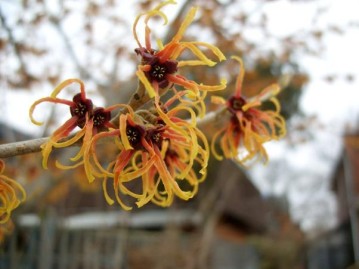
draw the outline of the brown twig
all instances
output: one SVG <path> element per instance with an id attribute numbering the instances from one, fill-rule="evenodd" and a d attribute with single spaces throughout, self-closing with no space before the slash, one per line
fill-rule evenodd
<path id="1" fill-rule="evenodd" d="M 227 107 L 223 107 L 216 110 L 217 111 L 212 111 L 206 114 L 202 119 L 198 119 L 197 122 L 197 126 L 199 129 L 203 129 L 207 126 L 216 122 L 222 117 L 223 117 L 225 112 L 227 111 L 226 108 Z"/>
<path id="2" fill-rule="evenodd" d="M 138 86 L 135 92 L 131 97 L 128 103 L 129 106 L 135 111 L 150 101 L 150 97 L 146 94 L 146 92 L 145 88 L 142 83 L 141 84 L 139 81 Z M 118 123 L 119 117 L 120 115 L 127 112 L 127 109 L 123 109 L 110 121 L 117 127 L 118 127 Z"/>
<path id="3" fill-rule="evenodd" d="M 33 153 L 41 151 L 41 147 L 40 146 L 44 143 L 50 138 L 46 137 L 45 138 L 41 138 L 23 141 L 10 143 L 0 145 L 0 158 L 4 158 L 31 153 Z"/>
<path id="4" fill-rule="evenodd" d="M 6 158 L 24 154 L 33 153 L 41 151 L 41 145 L 45 143 L 50 137 L 43 137 L 45 138 L 40 138 L 29 140 L 11 143 L 4 144 L 0 145 L 0 158 Z M 151 99 L 146 94 L 142 86 L 139 86 L 136 92 L 132 97 L 129 102 L 129 106 L 136 110 L 142 106 Z M 218 120 L 219 116 L 223 114 L 224 109 L 220 109 L 212 113 L 207 114 L 203 119 L 198 119 L 197 124 L 198 127 L 201 128 Z M 127 112 L 127 109 L 123 109 L 111 120 L 117 127 L 118 123 L 118 119 L 120 115 Z M 65 139 L 61 141 L 65 141 Z"/>
<path id="5" fill-rule="evenodd" d="M 29 140 L 11 143 L 4 144 L 0 145 L 0 158 L 6 158 L 24 154 L 33 153 L 41 151 L 41 145 L 48 141 L 49 137 L 43 137 L 45 138 L 40 138 Z M 128 104 L 130 106 L 135 110 L 139 108 L 150 100 L 146 93 L 144 88 L 140 82 L 136 91 L 131 98 Z M 118 119 L 120 115 L 127 112 L 127 109 L 123 109 L 112 119 L 112 123 L 118 126 Z M 74 136 L 69 136 L 68 139 Z M 65 139 L 60 141 L 67 141 Z M 79 144 L 78 142 L 73 145 Z"/>
<path id="6" fill-rule="evenodd" d="M 4 144 L 0 145 L 0 158 L 6 158 L 24 154 L 33 153 L 41 151 L 41 145 L 45 143 L 50 137 L 43 137 L 45 138 L 40 138 L 18 142 Z M 139 83 L 138 87 L 135 92 L 130 99 L 128 104 L 133 110 L 137 110 L 147 103 L 150 99 L 142 83 Z M 127 113 L 127 109 L 123 109 L 110 121 L 118 128 L 118 121 L 120 114 Z M 61 140 L 61 142 L 65 141 L 73 136 L 72 135 L 65 139 Z M 73 145 L 78 145 L 81 141 L 78 142 Z"/>

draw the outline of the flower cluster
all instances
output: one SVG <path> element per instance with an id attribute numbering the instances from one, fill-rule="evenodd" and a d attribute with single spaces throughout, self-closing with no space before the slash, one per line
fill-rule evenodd
<path id="1" fill-rule="evenodd" d="M 5 165 L 4 161 L 0 159 L 0 225 L 7 223 L 10 218 L 12 211 L 18 207 L 20 203 L 26 199 L 26 195 L 25 191 L 21 185 L 14 180 L 4 175 L 3 173 L 5 169 Z"/>
<path id="2" fill-rule="evenodd" d="M 63 104 L 69 106 L 71 117 L 51 135 L 49 141 L 42 146 L 43 163 L 43 167 L 47 169 L 49 156 L 53 148 L 62 148 L 70 146 L 82 140 L 82 147 L 75 156 L 71 158 L 71 161 L 78 162 L 73 165 L 66 168 L 71 168 L 72 168 L 82 164 L 81 158 L 86 147 L 88 146 L 93 135 L 114 125 L 110 122 L 111 116 L 111 111 L 117 108 L 117 106 L 113 106 L 108 108 L 98 107 L 94 108 L 93 102 L 88 98 L 87 100 L 84 83 L 78 79 L 68 79 L 57 86 L 53 91 L 49 97 L 42 98 L 33 103 L 29 111 L 29 115 L 32 122 L 37 125 L 41 125 L 44 123 L 36 121 L 33 117 L 33 112 L 38 105 L 44 102 L 48 102 L 58 104 Z M 58 98 L 58 94 L 65 88 L 72 83 L 78 83 L 80 86 L 80 92 L 74 96 L 72 101 L 64 99 Z M 69 137 L 70 133 L 77 127 L 81 128 L 81 130 L 71 137 Z M 67 167 L 57 163 L 58 167 L 65 168 Z M 66 140 L 62 141 L 60 140 L 67 138 Z"/>
<path id="3" fill-rule="evenodd" d="M 133 97 L 141 102 L 141 96 L 147 95 L 140 105 L 132 106 L 132 100 L 127 104 L 117 104 L 108 108 L 96 107 L 86 94 L 84 83 L 78 79 L 68 79 L 56 87 L 49 97 L 40 98 L 30 107 L 30 118 L 34 124 L 41 125 L 33 116 L 36 107 L 43 102 L 68 105 L 70 118 L 52 134 L 47 142 L 42 145 L 43 167 L 47 169 L 49 157 L 53 149 L 79 145 L 79 149 L 74 157 L 70 158 L 71 165 L 66 165 L 56 162 L 57 168 L 68 169 L 83 166 L 88 182 L 101 181 L 106 201 L 110 204 L 117 202 L 124 210 L 130 210 L 134 202 L 139 208 L 150 202 L 163 207 L 170 206 L 175 197 L 185 200 L 191 199 L 197 192 L 200 183 L 206 178 L 210 149 L 206 136 L 199 128 L 197 118 L 205 117 L 206 111 L 204 100 L 208 91 L 218 91 L 227 88 L 224 80 L 215 85 L 207 85 L 191 80 L 180 74 L 182 66 L 186 66 L 198 68 L 202 66 L 210 67 L 226 59 L 222 52 L 216 47 L 208 43 L 197 41 L 182 41 L 184 33 L 194 19 L 197 9 L 193 8 L 189 10 L 178 30 L 166 45 L 157 39 L 157 49 L 152 46 L 152 31 L 148 22 L 155 16 L 160 16 L 167 25 L 168 19 L 161 9 L 170 4 L 174 4 L 174 0 L 168 0 L 158 5 L 153 9 L 138 16 L 133 24 L 133 34 L 138 46 L 134 51 L 141 59 L 135 74 L 140 82 L 139 87 Z M 240 63 L 240 70 L 234 95 L 227 100 L 219 97 L 213 97 L 214 102 L 224 106 L 230 116 L 228 122 L 214 135 L 211 146 L 213 155 L 218 159 L 231 158 L 243 164 L 257 156 L 266 160 L 268 158 L 262 143 L 282 137 L 285 133 L 285 121 L 279 113 L 280 105 L 275 96 L 280 89 L 273 84 L 256 97 L 248 100 L 241 95 L 241 90 L 244 73 L 242 61 L 239 57 L 232 57 Z M 70 100 L 59 98 L 60 92 L 72 83 L 79 83 L 79 92 Z M 116 152 L 114 158 L 102 158 L 99 153 L 99 148 L 106 143 L 111 143 Z M 269 98 L 274 105 L 274 110 L 260 110 L 261 103 Z M 141 43 L 138 34 L 138 25 L 143 18 L 144 24 L 144 43 Z M 180 60 L 185 51 L 187 56 L 192 55 L 193 59 Z M 117 109 L 117 115 L 110 115 Z M 217 141 L 222 152 L 217 149 Z M 208 53 L 216 59 L 207 57 Z"/>
<path id="4" fill-rule="evenodd" d="M 104 188 L 106 200 L 111 204 L 115 202 L 109 196 L 106 186 L 106 181 L 111 177 L 116 199 L 123 208 L 132 209 L 123 203 L 120 194 L 128 195 L 136 199 L 136 203 L 139 207 L 151 201 L 159 206 L 170 206 L 175 195 L 184 200 L 192 198 L 197 191 L 199 182 L 204 181 L 209 154 L 208 144 L 204 134 L 191 123 L 178 117 L 177 114 L 187 108 L 180 106 L 168 111 L 166 104 L 162 107 L 158 107 L 152 112 L 147 110 L 142 117 L 140 112 L 136 113 L 128 106 L 129 112 L 120 116 L 118 129 L 100 133 L 94 136 L 92 146 L 85 155 L 85 169 L 89 179 L 93 180 L 97 177 L 105 177 Z M 96 155 L 96 145 L 102 138 L 110 138 L 114 140 L 114 144 L 118 147 L 119 152 L 115 160 L 109 163 L 106 168 L 101 165 Z M 128 186 L 133 186 L 135 181 L 140 181 L 141 188 L 140 193 L 132 192 Z M 193 167 L 195 163 L 199 164 L 200 170 L 197 174 Z"/>
<path id="5" fill-rule="evenodd" d="M 260 94 L 251 99 L 246 99 L 242 94 L 242 85 L 245 72 L 244 66 L 242 61 L 239 57 L 232 56 L 232 58 L 240 63 L 240 71 L 236 83 L 234 94 L 227 100 L 220 97 L 212 97 L 213 102 L 225 106 L 230 115 L 228 122 L 225 126 L 216 132 L 212 140 L 211 147 L 213 155 L 220 161 L 224 157 L 236 160 L 239 164 L 243 165 L 255 158 L 261 160 L 268 161 L 268 155 L 262 144 L 271 140 L 277 140 L 285 135 L 286 131 L 285 122 L 284 118 L 280 114 L 280 104 L 275 96 L 279 93 L 279 86 L 275 84 L 269 86 L 261 91 Z M 268 99 L 273 105 L 275 110 L 261 110 L 261 104 Z M 219 143 L 223 155 L 220 154 L 216 148 L 216 143 Z"/>
<path id="6" fill-rule="evenodd" d="M 135 111 L 130 105 L 118 104 L 109 108 L 95 107 L 92 101 L 86 95 L 84 83 L 78 79 L 68 79 L 56 87 L 49 97 L 40 98 L 30 107 L 30 118 L 34 124 L 41 125 L 33 116 L 36 107 L 43 102 L 68 105 L 70 114 L 70 118 L 52 134 L 47 142 L 42 145 L 43 167 L 47 169 L 49 156 L 54 148 L 65 148 L 79 143 L 80 148 L 75 156 L 69 159 L 72 165 L 64 165 L 57 161 L 56 166 L 65 170 L 83 165 L 89 182 L 96 180 L 102 180 L 105 198 L 109 204 L 114 203 L 111 193 L 124 209 L 131 209 L 123 200 L 128 195 L 140 207 L 151 201 L 159 206 L 169 206 L 176 196 L 184 200 L 192 198 L 198 190 L 198 184 L 205 179 L 209 155 L 209 147 L 206 137 L 196 126 L 196 118 L 205 114 L 204 98 L 207 91 L 221 90 L 225 89 L 225 80 L 217 85 L 206 85 L 190 80 L 179 74 L 181 66 L 214 66 L 216 61 L 206 56 L 205 49 L 221 61 L 226 58 L 217 47 L 207 43 L 195 41 L 188 42 L 182 40 L 185 31 L 194 19 L 197 9 L 193 7 L 186 16 L 179 29 L 170 42 L 164 45 L 159 40 L 157 49 L 153 48 L 151 42 L 151 30 L 148 23 L 153 16 L 161 16 L 166 24 L 168 19 L 161 9 L 165 6 L 176 3 L 170 0 L 160 4 L 153 9 L 138 16 L 134 22 L 133 33 L 138 45 L 134 52 L 142 58 L 136 73 L 142 88 L 153 101 L 153 108 Z M 119 152 L 114 160 L 106 161 L 99 159 L 97 148 L 110 140 Z M 58 98 L 59 93 L 73 82 L 80 85 L 79 93 L 70 100 Z M 145 29 L 144 46 L 139 40 L 137 33 L 139 23 L 143 18 Z M 187 50 L 196 57 L 191 60 L 179 60 L 180 56 Z M 172 96 L 162 105 L 161 96 L 168 90 L 172 90 Z M 116 117 L 111 117 L 111 110 L 121 109 Z M 111 181 L 113 187 L 111 192 L 107 183 Z M 184 119 L 180 116 L 188 114 L 189 120 Z M 179 92 L 175 86 L 181 87 Z M 80 130 L 72 134 L 75 129 Z"/>

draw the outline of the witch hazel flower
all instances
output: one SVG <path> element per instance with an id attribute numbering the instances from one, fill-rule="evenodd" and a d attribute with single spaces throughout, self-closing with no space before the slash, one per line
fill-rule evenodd
<path id="1" fill-rule="evenodd" d="M 15 180 L 3 174 L 5 169 L 5 165 L 4 161 L 0 159 L 0 225 L 8 222 L 10 218 L 12 211 L 19 206 L 21 202 L 25 201 L 26 195 L 24 188 Z"/>
<path id="2" fill-rule="evenodd" d="M 198 8 L 191 8 L 179 28 L 177 32 L 167 44 L 163 44 L 161 40 L 157 40 L 157 49 L 153 48 L 151 38 L 151 34 L 152 30 L 149 26 L 150 19 L 155 16 L 160 16 L 164 21 L 165 26 L 168 22 L 168 18 L 161 9 L 165 6 L 176 3 L 175 1 L 169 0 L 158 5 L 153 9 L 147 12 L 140 14 L 136 19 L 133 26 L 133 35 L 139 47 L 134 50 L 141 58 L 141 62 L 136 73 L 137 77 L 142 82 L 151 98 L 159 95 L 159 91 L 176 85 L 180 86 L 190 91 L 188 96 L 194 99 L 200 98 L 200 91 L 212 91 L 223 90 L 226 86 L 226 81 L 222 80 L 219 85 L 203 85 L 178 74 L 180 68 L 184 66 L 214 66 L 217 62 L 207 57 L 201 48 L 205 48 L 214 54 L 218 61 L 222 61 L 226 59 L 222 52 L 215 46 L 205 42 L 197 41 L 181 41 L 186 30 L 193 20 Z M 138 23 L 143 16 L 145 27 L 145 33 L 144 44 L 141 43 L 137 33 Z M 190 60 L 180 60 L 180 55 L 188 51 L 196 57 Z"/>
<path id="3" fill-rule="evenodd" d="M 168 111 L 157 104 L 156 110 L 151 112 L 151 116 L 143 117 L 140 111 L 135 113 L 129 106 L 128 113 L 120 115 L 119 122 L 119 129 L 113 129 L 98 134 L 93 137 L 91 146 L 85 155 L 85 170 L 90 181 L 98 177 L 103 178 L 103 187 L 106 200 L 110 205 L 115 202 L 110 196 L 106 183 L 111 179 L 116 201 L 126 210 L 133 208 L 125 204 L 124 197 L 128 196 L 135 200 L 138 208 L 150 202 L 165 207 L 171 205 L 175 196 L 187 201 L 197 193 L 199 183 L 205 179 L 209 153 L 209 148 L 206 138 L 202 132 L 194 127 L 194 117 L 190 123 L 176 116 L 180 112 L 178 107 Z M 104 167 L 98 159 L 96 152 L 96 145 L 105 138 L 112 138 L 119 151 L 116 159 L 110 162 Z M 195 172 L 194 165 L 199 164 L 200 170 Z M 140 190 L 136 191 L 135 185 L 140 185 Z M 188 111 L 189 107 L 183 108 Z M 191 116 L 195 117 L 194 111 Z"/>
<path id="4" fill-rule="evenodd" d="M 82 164 L 81 158 L 82 158 L 85 148 L 89 146 L 92 136 L 97 133 L 110 127 L 114 127 L 110 121 L 111 119 L 111 111 L 117 108 L 117 106 L 107 107 L 109 108 L 98 107 L 94 107 L 92 100 L 87 98 L 84 83 L 78 79 L 67 79 L 58 85 L 53 91 L 49 97 L 42 98 L 34 102 L 30 108 L 29 115 L 32 122 L 37 125 L 42 125 L 43 123 L 34 119 L 33 115 L 34 111 L 39 104 L 46 102 L 57 104 L 63 104 L 69 106 L 70 117 L 66 122 L 53 132 L 48 141 L 41 146 L 43 159 L 42 164 L 45 169 L 48 167 L 48 160 L 53 148 L 61 148 L 68 147 L 76 143 L 81 142 L 82 146 L 76 155 L 69 160 L 76 163 L 70 166 L 63 165 L 57 161 L 56 165 L 60 168 L 66 169 L 73 168 Z M 64 89 L 72 83 L 77 83 L 80 87 L 80 92 L 74 96 L 72 100 L 58 98 L 58 94 Z M 72 136 L 69 134 L 78 127 L 81 129 Z"/>
<path id="5" fill-rule="evenodd" d="M 244 165 L 250 161 L 257 160 L 268 161 L 268 156 L 263 144 L 268 141 L 281 139 L 286 133 L 286 127 L 284 118 L 280 114 L 280 104 L 276 96 L 280 90 L 279 86 L 275 84 L 269 86 L 264 89 L 255 97 L 248 99 L 242 96 L 242 85 L 245 72 L 244 66 L 242 60 L 238 57 L 232 55 L 232 59 L 238 61 L 240 65 L 240 69 L 233 95 L 227 100 L 216 96 L 212 98 L 212 102 L 217 104 L 224 105 L 229 114 L 229 120 L 224 123 L 224 127 L 217 131 L 212 138 L 211 149 L 213 156 L 219 160 L 226 158 L 236 160 L 239 164 Z M 264 101 L 268 101 L 272 103 L 273 109 L 264 110 L 262 107 Z M 217 149 L 217 144 L 220 149 Z"/>

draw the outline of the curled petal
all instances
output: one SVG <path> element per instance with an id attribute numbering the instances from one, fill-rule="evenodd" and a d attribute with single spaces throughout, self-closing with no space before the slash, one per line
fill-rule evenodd
<path id="1" fill-rule="evenodd" d="M 77 83 L 80 85 L 80 89 L 81 97 L 83 100 L 86 99 L 85 88 L 83 81 L 82 81 L 79 79 L 74 78 L 72 79 L 68 79 L 64 81 L 57 86 L 56 87 L 53 91 L 50 96 L 53 98 L 56 98 L 59 93 L 66 87 L 72 83 L 76 82 Z"/>
<path id="2" fill-rule="evenodd" d="M 113 205 L 115 201 L 112 199 L 108 193 L 107 188 L 107 177 L 105 177 L 102 182 L 103 191 L 106 202 L 110 205 Z M 132 208 L 128 208 L 129 211 Z"/>
<path id="3" fill-rule="evenodd" d="M 128 139 L 127 132 L 127 115 L 121 115 L 120 118 L 120 131 L 121 139 L 125 149 L 128 150 L 134 149 L 133 148 L 130 143 Z"/>
<path id="4" fill-rule="evenodd" d="M 197 60 L 187 60 L 179 61 L 178 65 L 179 67 L 188 66 L 192 66 L 203 65 L 212 66 L 216 65 L 216 62 L 209 59 L 198 47 L 199 46 L 203 46 L 207 48 L 217 56 L 219 61 L 222 61 L 226 59 L 224 55 L 216 46 L 203 42 L 181 42 L 181 44 L 178 48 L 174 53 L 173 58 L 177 58 L 182 52 L 184 49 L 188 49 L 199 59 Z"/>
<path id="5" fill-rule="evenodd" d="M 278 84 L 272 84 L 260 92 L 260 94 L 249 100 L 247 104 L 242 107 L 243 111 L 245 111 L 252 107 L 260 106 L 264 100 L 265 101 L 271 98 L 272 102 L 277 99 L 272 98 L 275 96 L 280 92 L 280 88 Z M 276 106 L 276 110 L 279 111 L 280 107 L 279 103 L 276 101 L 274 101 L 274 102 Z"/>
<path id="6" fill-rule="evenodd" d="M 234 94 L 235 97 L 240 97 L 242 92 L 242 88 L 243 80 L 245 73 L 244 65 L 242 59 L 239 57 L 235 56 L 231 56 L 231 59 L 233 59 L 239 62 L 240 66 L 240 71 L 238 75 L 236 80 L 236 84 Z"/>
<path id="7" fill-rule="evenodd" d="M 139 79 L 144 86 L 150 98 L 154 98 L 156 95 L 156 91 L 153 87 L 152 85 L 147 78 L 143 70 L 140 69 L 136 71 L 136 74 Z"/>
<path id="8" fill-rule="evenodd" d="M 222 78 L 220 82 L 220 84 L 216 85 L 205 85 L 201 84 L 197 87 L 201 90 L 208 91 L 216 91 L 223 90 L 225 89 L 227 85 L 226 85 L 227 83 L 226 79 Z"/>
<path id="9" fill-rule="evenodd" d="M 37 125 L 41 125 L 44 123 L 42 122 L 37 121 L 33 118 L 33 114 L 36 107 L 38 105 L 41 103 L 46 102 L 59 103 L 64 104 L 70 106 L 72 106 L 74 103 L 70 101 L 63 99 L 56 98 L 52 97 L 44 97 L 46 98 L 42 98 L 34 102 L 31 106 L 29 110 L 29 116 L 31 120 L 31 122 Z"/>
<path id="10" fill-rule="evenodd" d="M 67 137 L 72 130 L 77 126 L 77 117 L 72 117 L 67 121 L 59 128 L 55 131 L 48 141 L 41 146 L 42 150 L 42 154 L 43 158 L 42 163 L 44 169 L 47 169 L 47 164 L 48 158 L 51 152 L 54 145 L 55 144 L 61 139 Z"/>
<path id="11" fill-rule="evenodd" d="M 73 157 L 69 159 L 73 162 L 75 162 L 79 160 L 84 156 L 84 151 L 85 153 L 86 149 L 91 147 L 91 141 L 93 134 L 93 122 L 91 118 L 85 125 L 83 129 L 82 129 L 78 132 L 71 138 L 63 142 L 61 142 L 53 143 L 53 146 L 57 148 L 62 148 L 67 147 L 72 145 L 78 141 L 82 138 L 82 144 L 79 151 L 78 150 L 77 154 Z M 61 169 L 72 169 L 78 167 L 78 166 L 83 164 L 83 160 L 75 164 L 71 165 L 63 165 L 58 161 L 56 161 L 56 166 Z"/>
<path id="12" fill-rule="evenodd" d="M 7 223 L 10 218 L 12 211 L 18 207 L 20 203 L 26 199 L 26 194 L 24 188 L 17 182 L 15 180 L 3 175 L 5 165 L 3 161 L 4 160 L 0 160 L 0 224 Z"/>
<path id="13" fill-rule="evenodd" d="M 199 60 L 195 60 L 179 61 L 179 64 L 178 62 L 179 67 L 186 66 L 190 66 L 203 65 L 212 66 L 216 65 L 216 62 L 213 61 L 208 58 L 195 44 L 195 42 L 182 42 L 181 45 L 181 50 L 185 48 L 189 49 L 198 59 Z M 178 57 L 176 54 L 175 57 Z M 178 54 L 180 53 L 179 51 Z"/>
<path id="14" fill-rule="evenodd" d="M 151 31 L 151 30 L 148 25 L 148 22 L 151 17 L 156 16 L 160 16 L 164 20 L 164 24 L 165 26 L 168 22 L 167 16 L 160 10 L 163 7 L 170 4 L 174 4 L 177 3 L 173 0 L 169 0 L 163 2 L 159 4 L 153 9 L 147 12 L 142 13 L 137 16 L 134 22 L 132 30 L 135 39 L 139 47 L 142 47 L 141 42 L 140 42 L 136 31 L 138 23 L 142 16 L 145 16 L 145 33 L 146 31 L 145 38 L 146 48 L 150 49 L 151 48 L 149 35 Z"/>
<path id="15" fill-rule="evenodd" d="M 179 28 L 179 29 L 174 37 L 173 36 L 172 42 L 179 42 L 182 38 L 184 34 L 184 33 L 188 27 L 192 22 L 193 21 L 195 16 L 198 9 L 197 7 L 192 7 L 188 13 L 187 14 L 184 20 Z"/>
<path id="16" fill-rule="evenodd" d="M 114 175 L 107 169 L 103 168 L 99 161 L 96 153 L 96 149 L 97 141 L 101 139 L 102 138 L 117 137 L 119 135 L 119 131 L 120 130 L 116 129 L 111 131 L 99 133 L 94 136 L 93 137 L 91 141 L 91 146 L 85 148 L 85 150 L 83 156 L 85 173 L 90 183 L 94 181 L 97 177 L 98 178 L 110 177 Z"/>
<path id="17" fill-rule="evenodd" d="M 219 104 L 224 105 L 228 102 L 222 97 L 218 96 L 211 96 L 211 102 L 215 104 Z"/>
<path id="18" fill-rule="evenodd" d="M 192 91 L 194 91 L 198 96 L 198 85 L 196 82 L 188 80 L 184 77 L 179 75 L 174 75 L 169 74 L 167 77 L 168 81 L 169 81 L 176 84 L 181 86 Z"/>

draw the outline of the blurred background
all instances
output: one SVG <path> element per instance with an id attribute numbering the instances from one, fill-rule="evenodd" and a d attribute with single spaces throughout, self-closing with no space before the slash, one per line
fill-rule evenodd
<path id="1" fill-rule="evenodd" d="M 256 0 L 178 0 L 178 4 L 164 8 L 170 23 L 165 27 L 160 19 L 151 21 L 153 34 L 165 41 L 170 40 L 190 7 L 196 5 L 201 8 L 183 39 L 204 41 L 217 45 L 228 58 L 232 55 L 242 56 L 246 67 L 244 94 L 251 97 L 268 85 L 277 81 L 283 88 L 279 96 L 289 133 L 283 140 L 266 144 L 270 160 L 268 165 L 257 164 L 245 170 L 231 162 L 210 160 L 208 178 L 200 186 L 199 195 L 187 202 L 176 200 L 170 208 L 165 209 L 150 205 L 126 213 L 117 205 L 109 206 L 104 199 L 100 183 L 89 184 L 82 170 L 60 171 L 50 162 L 50 170 L 41 169 L 41 154 L 32 154 L 6 159 L 6 174 L 15 178 L 25 187 L 29 198 L 13 214 L 14 227 L 9 235 L 0 231 L 0 268 L 150 268 L 303 269 L 335 269 L 354 268 L 359 259 L 358 201 L 359 193 L 359 91 L 358 87 L 359 3 L 354 0 Z M 47 123 L 41 127 L 31 125 L 27 110 L 35 100 L 48 95 L 60 81 L 74 77 L 82 79 L 87 87 L 88 96 L 99 106 L 127 102 L 137 84 L 134 74 L 138 60 L 133 50 L 137 47 L 131 32 L 136 15 L 153 7 L 158 1 L 86 0 L 0 0 L 0 142 L 7 143 L 47 136 L 66 118 L 68 111 L 60 106 L 41 105 L 34 116 Z M 224 77 L 228 80 L 228 91 L 219 93 L 224 96 L 230 95 L 238 72 L 237 63 L 229 61 L 212 68 L 180 69 L 189 78 L 211 84 Z M 58 157 L 71 155 L 71 150 L 54 152 Z M 70 98 L 77 88 L 70 88 L 67 94 Z M 103 155 L 112 150 L 104 147 Z"/>

